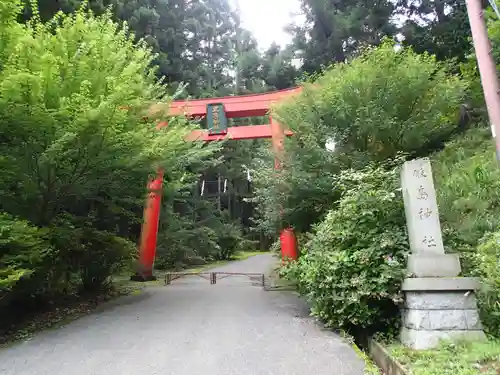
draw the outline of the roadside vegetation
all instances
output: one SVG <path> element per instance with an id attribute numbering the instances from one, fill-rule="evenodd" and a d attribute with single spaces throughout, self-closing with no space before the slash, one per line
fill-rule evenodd
<path id="1" fill-rule="evenodd" d="M 500 341 L 492 341 L 488 342 L 443 342 L 436 350 L 416 351 L 401 346 L 395 345 L 389 346 L 390 353 L 413 375 L 474 375 L 478 374 L 491 375 L 497 375 L 500 370 Z"/>

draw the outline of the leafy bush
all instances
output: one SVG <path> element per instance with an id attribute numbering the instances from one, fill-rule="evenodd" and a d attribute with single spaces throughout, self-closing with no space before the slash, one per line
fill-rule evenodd
<path id="1" fill-rule="evenodd" d="M 269 250 L 274 253 L 276 254 L 280 254 L 281 250 L 281 243 L 279 238 L 272 243 Z"/>
<path id="2" fill-rule="evenodd" d="M 500 172 L 496 161 L 494 147 L 489 129 L 485 128 L 473 128 L 456 139 L 448 143 L 444 149 L 433 157 L 433 165 L 436 182 L 439 208 L 445 247 L 460 254 L 463 276 L 480 276 L 483 286 L 478 296 L 482 320 L 489 333 L 498 335 L 500 331 L 500 282 L 498 270 L 499 246 L 498 224 L 500 215 Z"/>
<path id="3" fill-rule="evenodd" d="M 381 161 L 395 157 L 400 152 L 419 155 L 425 155 L 438 148 L 457 131 L 458 110 L 465 94 L 466 83 L 448 72 L 447 66 L 436 61 L 434 57 L 425 54 L 419 55 L 406 48 L 396 50 L 394 44 L 386 42 L 377 48 L 368 50 L 361 56 L 348 63 L 334 65 L 310 84 L 306 84 L 301 95 L 276 107 L 272 113 L 275 118 L 292 129 L 296 135 L 285 140 L 286 154 L 283 171 L 277 176 L 264 166 L 272 165 L 268 155 L 264 154 L 254 163 L 258 172 L 255 178 L 258 208 L 261 218 L 261 227 L 269 231 L 291 224 L 299 232 L 308 232 L 312 224 L 321 220 L 339 198 L 336 180 L 339 171 L 345 168 L 361 168 L 373 160 Z M 325 145 L 333 140 L 335 144 L 335 150 L 328 150 Z M 279 207 L 283 208 L 283 216 L 279 215 Z"/>
<path id="4" fill-rule="evenodd" d="M 118 210 L 141 209 L 145 182 L 156 167 L 163 166 L 170 177 L 177 177 L 190 160 L 210 153 L 211 147 L 196 154 L 197 143 L 186 143 L 183 138 L 189 128 L 180 129 L 180 120 L 172 120 L 167 128 L 154 132 L 154 118 L 149 121 L 141 121 L 142 113 L 153 100 L 168 100 L 162 84 L 155 81 L 155 70 L 150 66 L 154 58 L 150 48 L 142 42 L 136 43 L 126 28 L 122 28 L 112 22 L 109 12 L 99 18 L 82 10 L 71 16 L 59 15 L 45 26 L 35 20 L 24 28 L 25 32 L 12 42 L 14 52 L 6 60 L 0 75 L 0 132 L 3 137 L 0 148 L 0 166 L 5 173 L 0 181 L 0 186 L 6 196 L 2 201 L 6 210 L 26 218 L 38 225 L 47 225 L 63 211 L 86 217 L 90 211 L 104 210 L 115 216 Z M 23 184 L 23 194 L 11 187 Z M 28 151 L 22 146 L 26 141 L 31 145 Z M 109 228 L 116 227 L 111 221 Z"/>
<path id="5" fill-rule="evenodd" d="M 0 167 L 0 201 L 2 210 L 42 228 L 54 249 L 48 266 L 39 262 L 37 254 L 44 245 L 36 242 L 37 230 L 28 231 L 18 224 L 15 230 L 24 231 L 27 244 L 32 244 L 32 251 L 9 240 L 13 249 L 19 249 L 20 266 L 16 264 L 10 252 L 0 266 L 3 288 L 11 288 L 19 278 L 37 277 L 37 294 L 48 294 L 59 291 L 69 293 L 81 284 L 85 290 L 99 288 L 110 275 L 128 262 L 135 247 L 129 241 L 137 241 L 147 179 L 159 168 L 163 168 L 173 187 L 182 187 L 186 167 L 203 164 L 220 147 L 216 144 L 204 146 L 201 142 L 185 142 L 184 137 L 193 127 L 183 118 L 170 118 L 168 127 L 155 129 L 156 121 L 164 117 L 165 113 L 148 111 L 153 103 L 170 101 L 164 83 L 157 80 L 153 63 L 155 56 L 144 41 L 137 41 L 126 25 L 115 24 L 109 11 L 98 17 L 83 8 L 71 15 L 58 14 L 47 23 L 42 23 L 37 14 L 26 24 L 17 23 L 22 1 L 2 1 L 0 5 Z"/>
<path id="6" fill-rule="evenodd" d="M 241 230 L 234 223 L 228 222 L 230 223 L 221 223 L 217 236 L 218 238 L 219 251 L 216 256 L 218 260 L 230 260 L 234 254 L 238 251 L 239 247 L 239 243 L 243 240 Z"/>
<path id="7" fill-rule="evenodd" d="M 9 293 L 15 290 L 21 280 L 25 281 L 23 287 L 31 290 L 32 292 L 35 288 L 28 280 L 37 272 L 43 272 L 41 267 L 46 257 L 53 256 L 53 250 L 49 242 L 46 237 L 46 232 L 30 225 L 27 221 L 17 219 L 5 213 L 0 213 L 0 299 L 4 304 L 8 299 L 3 300 Z"/>
<path id="8" fill-rule="evenodd" d="M 449 74 L 446 66 L 436 61 L 435 57 L 425 54 L 417 54 L 407 47 L 397 50 L 392 42 L 386 42 L 379 47 L 367 50 L 363 55 L 349 63 L 334 65 L 312 84 L 306 86 L 304 94 L 294 101 L 277 108 L 276 113 L 278 119 L 300 133 L 303 138 L 309 137 L 326 153 L 325 145 L 330 137 L 336 141 L 336 150 L 353 161 L 371 159 L 382 160 L 396 156 L 401 151 L 409 153 L 418 152 L 449 135 L 455 128 L 458 108 L 465 94 L 465 84 L 459 77 Z"/>
<path id="9" fill-rule="evenodd" d="M 137 253 L 137 246 L 129 240 L 119 237 L 115 234 L 110 232 L 96 229 L 91 221 L 87 221 L 87 225 L 78 225 L 71 221 L 71 217 L 64 218 L 60 217 L 50 229 L 51 241 L 58 250 L 58 257 L 54 261 L 54 265 L 61 273 L 64 284 L 64 292 L 94 292 L 107 287 L 111 276 L 125 269 L 132 270 Z"/>
<path id="10" fill-rule="evenodd" d="M 298 282 L 299 290 L 311 300 L 313 314 L 324 320 L 327 326 L 354 331 L 360 328 L 369 329 L 382 329 L 395 324 L 399 320 L 400 285 L 404 276 L 405 258 L 408 247 L 402 198 L 398 186 L 397 169 L 386 170 L 381 167 L 370 167 L 362 171 L 348 170 L 343 172 L 338 180 L 343 189 L 343 194 L 337 208 L 330 211 L 324 220 L 316 226 L 314 236 L 304 247 L 302 256 L 298 262 L 289 266 L 285 274 Z"/>
<path id="11" fill-rule="evenodd" d="M 123 238 L 118 237 L 112 234 L 112 233 L 91 229 L 85 231 L 82 243 L 81 253 L 79 257 L 79 269 L 83 290 L 88 291 L 93 291 L 105 286 L 110 277 L 125 268 L 131 269 L 131 266 L 137 252 L 135 244 Z"/>
<path id="12" fill-rule="evenodd" d="M 203 264 L 210 260 L 214 259 L 215 255 L 219 250 L 217 242 L 217 234 L 213 229 L 177 214 L 171 212 L 167 215 L 168 210 L 164 210 L 161 216 L 166 218 L 161 223 L 158 240 L 156 267 L 162 269 L 182 269 L 186 266 Z"/>
<path id="13" fill-rule="evenodd" d="M 460 254 L 465 275 L 469 275 L 474 268 L 474 254 L 481 238 L 488 232 L 495 232 L 498 228 L 498 219 L 500 215 L 500 174 L 495 157 L 494 149 L 489 129 L 470 129 L 467 133 L 448 143 L 444 149 L 432 158 L 437 190 L 438 201 L 445 245 L 451 250 Z"/>
<path id="14" fill-rule="evenodd" d="M 233 223 L 225 213 L 221 213 L 205 202 L 199 201 L 197 213 L 202 212 L 201 206 L 206 204 L 207 215 L 205 219 L 194 220 L 187 215 L 183 216 L 177 213 L 172 212 L 172 208 L 167 206 L 162 213 L 162 221 L 159 233 L 157 261 L 156 265 L 160 268 L 171 269 L 181 269 L 186 266 L 198 264 L 213 260 L 229 260 L 237 251 L 242 250 L 241 246 L 250 242 L 243 239 L 241 230 L 236 223 Z"/>
<path id="15" fill-rule="evenodd" d="M 495 232 L 486 236 L 481 242 L 475 255 L 475 259 L 477 267 L 476 270 L 477 275 L 481 277 L 482 287 L 479 293 L 478 298 L 482 321 L 488 333 L 500 338 L 500 232 Z"/>

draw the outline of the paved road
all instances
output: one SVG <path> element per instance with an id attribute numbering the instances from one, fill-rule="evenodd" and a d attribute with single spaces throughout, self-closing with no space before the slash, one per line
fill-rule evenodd
<path id="1" fill-rule="evenodd" d="M 0 351 L 0 374 L 19 375 L 267 375 L 362 375 L 364 364 L 350 347 L 336 335 L 320 328 L 307 315 L 307 311 L 294 294 L 280 292 L 265 292 L 245 278 L 231 278 L 218 281 L 213 287 L 207 280 L 197 278 L 174 281 L 171 286 L 151 288 L 141 295 L 126 297 L 112 303 L 99 312 L 80 319 L 64 327 L 37 335 L 34 339 Z M 231 272 L 266 272 L 274 260 L 268 255 L 261 255 L 216 269 Z"/>

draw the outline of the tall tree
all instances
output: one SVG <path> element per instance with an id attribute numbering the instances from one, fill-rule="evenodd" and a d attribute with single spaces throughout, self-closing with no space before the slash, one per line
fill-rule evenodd
<path id="1" fill-rule="evenodd" d="M 230 73 L 233 69 L 233 53 L 235 37 L 235 25 L 234 14 L 227 0 L 195 0 L 190 2 L 187 9 L 191 17 L 187 30 L 188 34 L 188 47 L 189 61 L 196 63 L 195 78 L 191 83 L 195 86 L 190 89 L 197 92 L 199 96 L 211 96 L 225 94 L 229 94 L 232 90 L 233 79 Z"/>
<path id="2" fill-rule="evenodd" d="M 262 57 L 257 42 L 251 33 L 244 29 L 240 34 L 240 38 L 238 42 L 239 46 L 237 61 L 238 65 L 238 74 L 239 82 L 238 93 L 262 92 L 266 90 L 262 75 Z"/>
<path id="3" fill-rule="evenodd" d="M 399 0 L 395 1 L 381 0 L 360 1 L 350 0 L 339 2 L 335 0 L 301 0 L 303 12 L 306 18 L 306 25 L 291 25 L 289 29 L 294 36 L 293 48 L 302 60 L 304 72 L 315 73 L 334 62 L 343 62 L 358 54 L 362 45 L 378 45 L 384 36 L 403 38 L 403 44 L 412 47 L 417 53 L 428 52 L 434 55 L 440 60 L 455 59 L 464 61 L 470 49 L 470 31 L 465 3 L 458 0 Z"/>
<path id="4" fill-rule="evenodd" d="M 175 89 L 180 82 L 184 82 L 189 75 L 183 60 L 183 53 L 186 49 L 185 23 L 188 16 L 186 13 L 185 0 L 112 0 L 115 15 L 120 19 L 127 22 L 138 38 L 143 38 L 152 46 L 157 54 L 156 63 L 159 67 L 158 74 L 166 78 L 168 83 Z"/>
<path id="5" fill-rule="evenodd" d="M 390 22 L 395 9 L 394 2 L 387 0 L 370 0 L 369 2 L 356 0 L 348 0 L 340 2 L 335 0 L 302 0 L 301 8 L 306 18 L 306 24 L 301 26 L 296 25 L 291 27 L 290 31 L 294 34 L 294 46 L 304 63 L 303 68 L 306 72 L 313 73 L 334 62 L 343 62 L 358 51 L 363 44 L 378 45 L 384 36 L 394 34 L 396 30 L 395 26 Z"/>
<path id="6" fill-rule="evenodd" d="M 65 13 L 74 13 L 81 5 L 83 0 L 39 0 L 35 2 L 31 0 L 23 0 L 24 6 L 23 12 L 19 15 L 21 20 L 28 20 L 33 14 L 32 5 L 36 3 L 40 17 L 44 21 L 51 19 L 57 12 L 61 11 Z M 109 5 L 114 4 L 114 0 L 89 0 L 87 1 L 89 9 L 90 9 L 97 14 L 102 14 Z"/>
<path id="7" fill-rule="evenodd" d="M 471 47 L 470 40 L 470 29 L 465 2 L 456 0 L 442 0 L 436 1 L 432 0 L 416 1 L 410 0 L 403 3 L 398 9 L 399 17 L 405 20 L 400 28 L 401 32 L 404 37 L 404 44 L 411 46 L 417 53 L 428 52 L 433 54 L 440 60 L 455 58 L 459 61 L 464 61 L 469 52 Z"/>
<path id="8" fill-rule="evenodd" d="M 267 88 L 280 90 L 289 88 L 295 85 L 295 82 L 298 77 L 298 68 L 293 64 L 294 53 L 289 49 L 283 49 L 277 44 L 273 43 L 263 55 L 262 61 L 263 67 L 262 75 Z"/>
<path id="9" fill-rule="evenodd" d="M 107 7 L 111 6 L 116 19 L 127 22 L 137 38 L 145 39 L 153 48 L 157 56 L 155 63 L 158 67 L 158 75 L 164 77 L 173 91 L 182 83 L 187 83 L 186 93 L 193 96 L 211 96 L 222 93 L 228 93 L 228 87 L 232 87 L 233 81 L 230 73 L 233 69 L 232 52 L 234 48 L 235 30 L 234 14 L 227 0 L 89 0 L 89 7 L 97 13 L 102 13 Z M 42 19 L 49 19 L 58 11 L 72 13 L 81 6 L 83 0 L 62 0 L 57 2 L 46 0 L 41 0 L 39 6 Z M 32 13 L 29 0 L 25 0 L 24 20 L 28 19 Z"/>

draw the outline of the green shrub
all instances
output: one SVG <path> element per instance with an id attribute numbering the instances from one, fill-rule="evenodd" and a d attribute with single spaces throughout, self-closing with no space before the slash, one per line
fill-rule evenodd
<path id="1" fill-rule="evenodd" d="M 236 251 L 239 252 L 257 251 L 261 250 L 260 247 L 260 241 L 256 240 L 254 240 L 242 237 L 238 241 L 237 245 L 236 246 Z"/>
<path id="2" fill-rule="evenodd" d="M 425 155 L 441 146 L 441 142 L 447 140 L 456 132 L 459 109 L 465 94 L 466 82 L 449 73 L 446 64 L 441 64 L 432 56 L 424 54 L 420 55 L 407 48 L 396 50 L 393 43 L 384 43 L 380 47 L 368 50 L 361 56 L 345 64 L 334 64 L 311 84 L 306 84 L 302 94 L 276 107 L 272 116 L 292 129 L 295 135 L 286 139 L 286 155 L 283 172 L 278 176 L 270 170 L 259 172 L 255 177 L 255 194 L 263 229 L 282 227 L 290 224 L 301 232 L 310 231 L 310 225 L 323 219 L 326 213 L 339 198 L 336 180 L 339 171 L 345 168 L 359 168 L 374 160 L 380 161 L 394 157 L 400 152 L 411 154 Z M 326 144 L 333 139 L 335 143 L 335 151 L 326 149 Z M 256 164 L 258 169 L 266 169 L 261 166 L 273 164 L 267 160 Z"/>
<path id="3" fill-rule="evenodd" d="M 53 260 L 52 268 L 57 271 L 64 285 L 64 293 L 84 291 L 94 291 L 106 287 L 110 277 L 124 269 L 133 270 L 134 260 L 137 254 L 137 246 L 128 240 L 117 236 L 113 233 L 96 229 L 94 224 L 88 220 L 87 224 L 71 222 L 74 218 L 70 216 L 58 218 L 49 229 L 52 244 L 58 251 L 58 257 Z"/>
<path id="4" fill-rule="evenodd" d="M 476 269 L 477 276 L 481 277 L 482 287 L 478 295 L 479 304 L 482 321 L 487 332 L 500 339 L 500 231 L 488 235 L 482 240 L 475 255 Z"/>
<path id="5" fill-rule="evenodd" d="M 312 304 L 312 313 L 322 319 L 328 326 L 353 331 L 359 329 L 378 330 L 396 325 L 399 319 L 400 285 L 404 276 L 405 258 L 408 247 L 402 198 L 398 188 L 398 174 L 396 169 L 386 170 L 380 167 L 371 167 L 362 171 L 344 171 L 338 181 L 344 188 L 344 192 L 337 208 L 330 211 L 325 219 L 316 227 L 313 238 L 304 247 L 302 256 L 298 262 L 289 266 L 285 273 L 288 277 L 297 280 L 301 292 L 308 296 Z"/>
<path id="6" fill-rule="evenodd" d="M 494 145 L 488 128 L 474 128 L 447 144 L 445 148 L 433 157 L 433 165 L 444 242 L 448 250 L 459 253 L 461 260 L 463 276 L 477 276 L 481 278 L 483 287 L 478 295 L 481 317 L 487 331 L 498 336 L 500 329 L 500 278 L 498 261 L 499 257 L 499 236 L 498 232 L 500 212 L 500 173 L 495 157 Z"/>
<path id="7" fill-rule="evenodd" d="M 217 234 L 213 229 L 203 226 L 195 227 L 196 223 L 187 220 L 182 222 L 182 228 L 175 220 L 176 215 L 173 215 L 171 223 L 165 224 L 159 234 L 158 240 L 157 255 L 155 266 L 160 269 L 182 269 L 188 266 L 207 262 L 216 258 L 215 254 L 219 251 L 219 246 L 217 242 Z M 173 230 L 174 226 L 179 230 Z"/>
<path id="8" fill-rule="evenodd" d="M 297 240 L 297 244 L 299 251 L 299 255 L 304 247 L 313 237 L 313 235 L 311 233 L 307 232 L 305 233 L 297 233 L 296 236 Z"/>
<path id="9" fill-rule="evenodd" d="M 36 290 L 36 283 L 30 283 L 30 279 L 35 277 L 37 272 L 41 273 L 46 271 L 41 267 L 44 263 L 45 259 L 53 255 L 53 249 L 47 239 L 46 232 L 35 227 L 26 221 L 20 220 L 4 213 L 0 213 L 0 301 L 4 304 L 9 298 L 5 297 L 12 292 L 21 292 L 15 288 L 21 285 L 26 293 L 30 293 Z"/>
<path id="10" fill-rule="evenodd" d="M 444 243 L 449 250 L 460 253 L 464 275 L 469 275 L 475 267 L 474 262 L 474 254 L 481 238 L 488 232 L 495 232 L 498 228 L 500 213 L 500 173 L 495 157 L 494 147 L 489 130 L 480 128 L 471 130 L 446 145 L 444 149 L 432 158 Z"/>
<path id="11" fill-rule="evenodd" d="M 281 252 L 281 243 L 279 238 L 272 243 L 269 250 L 274 253 L 276 254 L 280 254 Z"/>
<path id="12" fill-rule="evenodd" d="M 241 231 L 235 224 L 231 223 L 221 223 L 221 225 L 218 229 L 217 238 L 218 238 L 217 242 L 219 246 L 219 250 L 216 255 L 218 260 L 227 260 L 231 259 L 233 255 L 235 255 L 239 248 L 239 243 L 243 240 Z"/>
<path id="13" fill-rule="evenodd" d="M 168 176 L 173 178 L 183 171 L 184 163 L 200 154 L 188 152 L 196 147 L 196 143 L 185 143 L 184 136 L 190 128 L 180 129 L 178 120 L 172 120 L 168 128 L 154 131 L 154 118 L 149 122 L 141 120 L 143 111 L 154 100 L 167 100 L 164 87 L 156 81 L 155 70 L 151 66 L 155 56 L 145 42 L 136 42 L 128 29 L 112 22 L 110 12 L 98 17 L 83 10 L 71 15 L 58 15 L 46 24 L 42 24 L 35 18 L 31 23 L 22 26 L 23 33 L 11 41 L 11 53 L 5 60 L 0 73 L 0 156 L 2 203 L 6 211 L 29 220 L 37 225 L 46 226 L 60 214 L 66 212 L 83 217 L 105 212 L 111 216 L 121 216 L 142 205 L 145 181 L 156 166 L 164 165 Z M 111 231 L 117 227 L 112 218 L 108 224 Z M 22 185 L 22 195 L 14 188 L 18 184 Z"/>
<path id="14" fill-rule="evenodd" d="M 83 232 L 83 236 L 81 251 L 79 255 L 79 266 L 78 268 L 81 279 L 82 287 L 84 291 L 94 291 L 106 286 L 109 281 L 110 276 L 119 273 L 122 269 L 127 268 L 130 270 L 137 251 L 136 245 L 125 239 L 108 232 L 90 229 Z"/>
<path id="15" fill-rule="evenodd" d="M 152 49 L 143 41 L 138 41 L 126 25 L 114 22 L 110 10 L 99 17 L 83 8 L 71 15 L 58 14 L 46 23 L 42 23 L 36 13 L 30 22 L 22 24 L 15 22 L 20 10 L 20 1 L 4 2 L 0 4 L 0 156 L 0 199 L 3 211 L 47 229 L 50 242 L 57 251 L 48 268 L 16 268 L 15 272 L 1 266 L 5 286 L 25 274 L 36 275 L 41 294 L 50 290 L 73 291 L 83 283 L 84 290 L 96 288 L 106 282 L 108 276 L 128 262 L 135 246 L 118 236 L 137 241 L 143 204 L 146 180 L 159 168 L 163 168 L 172 185 L 180 189 L 186 166 L 204 164 L 220 146 L 185 141 L 185 135 L 193 126 L 183 118 L 170 118 L 168 127 L 155 129 L 156 121 L 166 115 L 160 112 L 143 117 L 153 103 L 170 101 L 164 83 L 157 80 Z"/>
<path id="16" fill-rule="evenodd" d="M 294 101 L 277 108 L 276 114 L 280 121 L 292 127 L 300 137 L 316 142 L 326 152 L 324 145 L 331 136 L 336 142 L 336 149 L 352 162 L 358 159 L 362 161 L 368 159 L 382 160 L 396 156 L 398 152 L 420 152 L 434 142 L 450 134 L 457 125 L 456 120 L 459 106 L 465 94 L 466 83 L 456 76 L 449 74 L 447 66 L 438 62 L 435 57 L 427 54 L 418 54 L 407 48 L 396 50 L 393 42 L 386 42 L 377 48 L 367 49 L 363 55 L 349 63 L 334 65 L 315 81 L 313 85 L 307 85 L 303 94 Z"/>
<path id="17" fill-rule="evenodd" d="M 208 219 L 193 219 L 205 209 L 199 206 L 197 215 L 182 215 L 172 212 L 172 208 L 167 205 L 163 209 L 159 232 L 156 267 L 166 269 L 180 269 L 190 265 L 194 265 L 213 260 L 229 259 L 238 249 L 241 238 L 241 232 L 234 224 L 226 222 L 228 219 L 217 215 L 218 211 L 210 207 L 211 211 L 206 213 Z"/>

